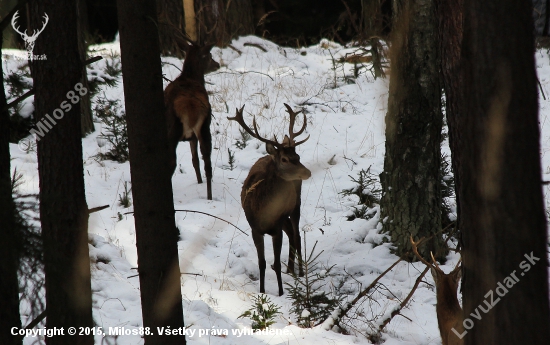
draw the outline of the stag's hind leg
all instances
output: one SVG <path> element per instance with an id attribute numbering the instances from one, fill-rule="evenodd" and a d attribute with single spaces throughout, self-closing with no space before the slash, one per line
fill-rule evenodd
<path id="1" fill-rule="evenodd" d="M 192 156 L 192 162 L 196 175 L 198 183 L 200 184 L 203 182 L 202 179 L 200 172 L 200 165 L 198 156 L 197 145 L 198 142 L 196 137 L 193 137 L 193 138 L 189 140 Z"/>
<path id="2" fill-rule="evenodd" d="M 296 253 L 294 239 L 294 234 L 293 227 L 291 223 L 289 218 L 286 218 L 283 224 L 283 230 L 286 234 L 288 238 L 289 242 L 289 251 L 287 269 L 287 273 L 292 274 L 294 273 L 295 259 Z"/>
<path id="3" fill-rule="evenodd" d="M 205 167 L 205 171 L 207 186 L 207 199 L 212 201 L 212 184 L 211 186 L 212 178 L 211 153 L 212 149 L 212 139 L 210 131 L 210 121 L 206 121 L 201 128 L 200 134 L 197 136 L 200 144 L 200 147 L 204 162 Z"/>
<path id="4" fill-rule="evenodd" d="M 303 262 L 301 252 L 301 240 L 299 227 L 300 211 L 300 205 L 299 202 L 297 206 L 290 216 L 290 222 L 292 227 L 293 233 L 293 239 L 294 245 L 298 258 L 299 272 L 299 276 L 304 276 L 303 266 Z"/>
<path id="5" fill-rule="evenodd" d="M 260 293 L 265 293 L 265 276 L 266 264 L 264 248 L 264 240 L 263 235 L 259 234 L 252 229 L 252 237 L 257 251 L 259 271 L 260 271 Z"/>

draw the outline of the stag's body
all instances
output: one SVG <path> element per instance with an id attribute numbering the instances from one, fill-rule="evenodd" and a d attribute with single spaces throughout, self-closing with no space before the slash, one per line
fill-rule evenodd
<path id="1" fill-rule="evenodd" d="M 207 199 L 212 200 L 211 180 L 212 176 L 211 158 L 212 142 L 210 127 L 212 113 L 207 92 L 205 88 L 204 74 L 220 67 L 212 58 L 210 52 L 211 46 L 201 46 L 192 42 L 177 42 L 186 50 L 186 54 L 181 75 L 168 85 L 164 92 L 169 145 L 171 154 L 170 165 L 172 172 L 176 170 L 177 160 L 176 149 L 180 141 L 189 141 L 192 154 L 192 161 L 198 183 L 202 183 L 202 178 L 200 172 L 200 167 L 197 149 L 199 143 L 204 162 L 207 185 Z"/>
<path id="2" fill-rule="evenodd" d="M 458 336 L 463 334 L 464 330 L 463 323 L 463 311 L 459 303 L 457 296 L 458 287 L 461 276 L 461 268 L 460 263 L 448 274 L 444 273 L 438 266 L 432 254 L 432 263 L 428 262 L 418 253 L 417 246 L 422 240 L 414 243 L 412 235 L 410 239 L 414 253 L 421 261 L 430 268 L 436 287 L 436 301 L 437 299 L 436 311 L 440 333 L 443 345 L 464 345 L 464 340 Z"/>
<path id="3" fill-rule="evenodd" d="M 267 151 L 270 155 L 261 158 L 253 165 L 243 185 L 241 196 L 241 202 L 248 222 L 251 228 L 253 240 L 257 251 L 260 274 L 260 292 L 265 294 L 265 273 L 266 265 L 264 249 L 264 234 L 272 236 L 274 255 L 274 262 L 273 267 L 277 276 L 279 295 L 283 294 L 280 257 L 283 238 L 282 231 L 286 233 L 289 239 L 289 256 L 287 268 L 287 272 L 293 272 L 296 254 L 299 258 L 299 274 L 303 276 L 303 270 L 301 258 L 301 241 L 299 231 L 302 180 L 306 180 L 311 176 L 311 172 L 299 162 L 300 157 L 295 153 L 295 147 L 306 140 L 297 143 L 292 139 L 305 129 L 305 117 L 303 129 L 297 133 L 293 133 L 294 118 L 297 113 L 293 113 L 290 107 L 285 104 L 291 116 L 290 137 L 286 136 L 282 144 L 260 138 L 254 121 L 255 133 L 250 130 L 242 118 L 242 108 L 238 110 L 235 119 L 253 136 L 265 142 Z"/>

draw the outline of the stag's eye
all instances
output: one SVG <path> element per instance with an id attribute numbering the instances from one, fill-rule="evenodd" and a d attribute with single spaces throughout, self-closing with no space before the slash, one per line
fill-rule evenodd
<path id="1" fill-rule="evenodd" d="M 287 158 L 284 157 L 281 159 L 283 163 L 288 163 L 289 162 Z"/>

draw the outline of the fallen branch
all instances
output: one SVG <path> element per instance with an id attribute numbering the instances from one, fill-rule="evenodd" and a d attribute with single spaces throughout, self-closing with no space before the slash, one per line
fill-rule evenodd
<path id="1" fill-rule="evenodd" d="M 203 214 L 212 217 L 227 223 L 228 224 L 229 224 L 237 229 L 247 236 L 249 236 L 248 234 L 238 227 L 232 223 L 226 220 L 208 213 L 200 211 L 190 210 L 173 210 L 176 212 L 185 212 Z M 133 212 L 127 212 L 123 215 L 131 214 L 135 213 Z"/>
<path id="2" fill-rule="evenodd" d="M 381 332 L 385 327 L 392 319 L 394 316 L 399 314 L 402 309 L 406 306 L 412 297 L 412 296 L 416 290 L 422 279 L 428 271 L 430 267 L 426 267 L 419 277 L 417 278 L 415 283 L 409 294 L 407 296 L 399 305 L 390 315 L 390 316 L 383 321 L 380 325 L 379 328 L 379 332 Z"/>
<path id="3" fill-rule="evenodd" d="M 103 205 L 105 206 L 101 206 L 89 209 L 88 211 L 88 215 L 89 214 L 100 211 L 109 207 L 109 205 Z"/>
<path id="4" fill-rule="evenodd" d="M 47 315 L 47 310 L 45 310 L 40 314 L 25 327 L 24 328 L 25 330 L 30 329 L 32 329 L 38 325 Z M 23 335 L 20 334 L 16 337 L 18 342 L 23 341 L 21 340 L 25 337 L 25 333 L 21 334 Z"/>
<path id="5" fill-rule="evenodd" d="M 243 46 L 248 46 L 255 47 L 263 51 L 264 52 L 269 52 L 264 47 L 259 44 L 253 43 L 247 43 L 249 42 L 245 43 L 244 42 Z"/>

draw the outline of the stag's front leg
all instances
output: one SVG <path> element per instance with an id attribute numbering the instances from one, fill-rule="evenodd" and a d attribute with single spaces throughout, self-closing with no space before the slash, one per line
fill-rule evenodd
<path id="1" fill-rule="evenodd" d="M 279 230 L 276 234 L 272 236 L 273 247 L 274 253 L 274 261 L 273 268 L 275 271 L 277 278 L 278 285 L 279 291 L 279 296 L 282 296 L 284 292 L 283 291 L 281 272 L 281 262 L 280 258 L 281 254 L 283 238 L 282 231 Z"/>
<path id="2" fill-rule="evenodd" d="M 266 263 L 264 249 L 264 242 L 263 235 L 259 234 L 252 228 L 252 237 L 257 251 L 259 271 L 260 271 L 260 293 L 265 293 L 265 277 Z"/>

